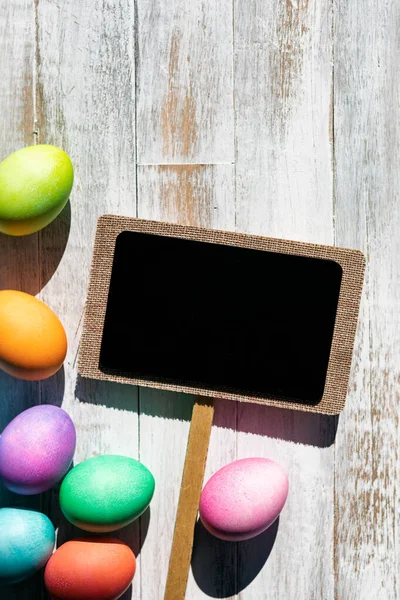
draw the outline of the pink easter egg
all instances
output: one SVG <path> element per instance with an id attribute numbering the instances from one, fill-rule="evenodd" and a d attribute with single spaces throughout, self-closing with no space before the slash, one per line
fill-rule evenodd
<path id="1" fill-rule="evenodd" d="M 200 518 L 205 528 L 212 534 L 221 539 L 231 541 L 239 541 L 252 538 L 266 530 L 277 518 L 282 510 L 286 501 L 288 493 L 288 478 L 282 467 L 274 461 L 264 458 L 248 458 L 235 461 L 221 468 L 209 479 L 202 492 L 200 502 Z"/>

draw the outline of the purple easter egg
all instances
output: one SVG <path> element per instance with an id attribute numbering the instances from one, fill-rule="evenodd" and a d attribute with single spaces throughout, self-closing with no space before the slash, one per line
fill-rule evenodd
<path id="1" fill-rule="evenodd" d="M 13 419 L 4 430 L 0 437 L 0 476 L 3 480 L 4 485 L 13 492 L 24 495 L 30 495 L 44 492 L 56 484 L 67 472 L 72 462 L 76 444 L 76 433 L 74 425 L 71 419 L 65 411 L 53 405 L 38 405 L 26 410 Z"/>

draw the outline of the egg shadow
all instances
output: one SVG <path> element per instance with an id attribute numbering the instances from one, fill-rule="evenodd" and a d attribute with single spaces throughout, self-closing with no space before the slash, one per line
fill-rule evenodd
<path id="1" fill-rule="evenodd" d="M 41 289 L 49 282 L 56 270 L 63 257 L 69 238 L 71 223 L 71 204 L 69 200 L 66 205 L 58 217 L 46 227 L 39 232 L 40 256 L 40 262 L 39 266 L 41 270 L 41 280 L 40 285 Z"/>
<path id="2" fill-rule="evenodd" d="M 34 600 L 42 598 L 48 598 L 44 590 L 43 577 L 43 569 L 25 581 L 14 584 L 0 587 L 0 596 L 2 600 Z"/>
<path id="3" fill-rule="evenodd" d="M 142 547 L 147 536 L 150 520 L 150 508 L 149 506 L 139 519 L 119 531 L 117 537 L 131 548 L 137 559 L 139 555 Z M 133 592 L 132 583 L 122 596 L 120 600 L 131 600 Z"/>
<path id="4" fill-rule="evenodd" d="M 69 237 L 71 222 L 71 206 L 69 200 L 58 217 L 46 227 L 40 231 L 26 236 L 11 236 L 0 233 L 0 254 L 1 258 L 0 271 L 0 289 L 10 289 L 22 291 L 35 295 L 39 293 L 52 277 L 62 259 Z"/>
<path id="5" fill-rule="evenodd" d="M 134 553 L 136 558 L 138 557 L 145 541 L 148 531 L 150 522 L 151 508 L 149 506 L 139 519 L 135 520 L 134 522 L 120 530 L 118 533 L 118 538 L 130 547 Z"/>
<path id="6" fill-rule="evenodd" d="M 76 538 L 89 537 L 99 537 L 99 535 L 110 538 L 118 538 L 131 548 L 136 557 L 138 557 L 147 535 L 150 521 L 150 507 L 148 507 L 141 517 L 120 530 L 101 534 L 87 532 L 71 524 L 63 515 L 59 506 L 59 502 L 54 503 L 54 499 L 51 504 L 57 507 L 57 514 L 53 514 L 53 523 L 58 528 L 57 537 L 57 548 L 66 542 Z"/>
<path id="7" fill-rule="evenodd" d="M 191 566 L 194 578 L 199 588 L 207 595 L 213 598 L 226 598 L 234 596 L 244 590 L 255 578 L 262 569 L 271 553 L 278 532 L 279 522 L 279 517 L 266 531 L 252 539 L 240 542 L 230 542 L 221 540 L 211 535 L 204 527 L 199 518 L 195 526 L 194 543 Z"/>
<path id="8" fill-rule="evenodd" d="M 133 591 L 132 590 L 132 585 L 131 583 L 129 587 L 126 591 L 120 598 L 119 600 L 131 600 L 132 598 Z"/>
<path id="9" fill-rule="evenodd" d="M 65 382 L 65 375 L 64 366 L 62 366 L 56 374 L 49 378 L 39 382 L 40 390 L 40 404 L 50 404 L 61 408 L 64 396 Z"/>
<path id="10" fill-rule="evenodd" d="M 41 502 L 41 512 L 47 515 L 50 520 L 51 520 L 56 531 L 59 528 L 60 524 L 64 519 L 60 506 L 59 497 L 61 485 L 63 481 L 67 475 L 74 467 L 74 462 L 72 461 L 69 467 L 67 472 L 62 479 L 58 482 L 49 490 L 41 494 L 40 498 Z"/>

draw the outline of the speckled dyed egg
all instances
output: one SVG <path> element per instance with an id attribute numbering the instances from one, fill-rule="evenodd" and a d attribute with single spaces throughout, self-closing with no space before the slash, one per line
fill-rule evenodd
<path id="1" fill-rule="evenodd" d="M 252 538 L 266 530 L 278 517 L 286 501 L 288 493 L 288 478 L 282 467 L 275 462 L 264 458 L 250 458 L 235 461 L 218 470 L 209 480 L 202 491 L 200 503 L 200 517 L 203 524 L 210 533 L 221 539 L 231 541 L 238 541 Z"/>
<path id="2" fill-rule="evenodd" d="M 67 352 L 67 340 L 65 331 L 59 319 L 49 307 L 41 301 L 33 296 L 19 291 L 9 290 L 1 290 L 0 295 L 0 368 L 15 377 L 27 380 L 40 380 L 51 376 L 59 370 L 63 363 Z"/>
<path id="3" fill-rule="evenodd" d="M 41 493 L 49 489 L 65 475 L 71 464 L 75 450 L 76 440 L 76 434 L 74 424 L 66 412 L 60 408 L 50 405 L 39 405 L 23 411 L 9 423 L 0 436 L 0 475 L 5 486 L 13 492 L 26 495 Z"/>
<path id="4" fill-rule="evenodd" d="M 12 584 L 27 579 L 46 564 L 53 551 L 55 543 L 55 530 L 50 520 L 45 515 L 35 511 L 12 508 L 0 508 L 0 585 Z"/>
<path id="5" fill-rule="evenodd" d="M 140 516 L 148 506 L 153 496 L 155 485 L 154 477 L 148 469 L 138 461 L 128 457 L 115 455 L 104 455 L 88 459 L 74 467 L 68 474 L 61 485 L 60 494 L 60 505 L 63 513 L 68 520 L 81 529 L 92 532 L 107 532 L 119 529 Z"/>
<path id="6" fill-rule="evenodd" d="M 119 540 L 111 538 L 96 537 L 69 541 L 62 545 L 53 555 L 47 564 L 45 571 L 45 586 L 52 600 L 116 600 L 122 596 L 131 583 L 135 573 L 136 567 L 135 557 L 131 549 Z"/>
<path id="7" fill-rule="evenodd" d="M 63 150 L 54 146 L 41 144 L 26 147 L 16 151 L 5 159 L 0 165 L 0 232 L 16 236 L 26 235 L 38 231 L 50 223 L 61 211 L 68 200 L 72 188 L 74 176 L 71 160 Z"/>

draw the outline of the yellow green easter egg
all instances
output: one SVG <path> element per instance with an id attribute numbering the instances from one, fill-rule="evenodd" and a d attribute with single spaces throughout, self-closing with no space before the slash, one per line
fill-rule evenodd
<path id="1" fill-rule="evenodd" d="M 0 232 L 18 237 L 39 231 L 55 219 L 65 206 L 72 190 L 74 175 L 72 163 L 68 155 L 60 148 L 50 145 L 36 145 L 23 148 L 8 156 L 0 165 Z"/>

